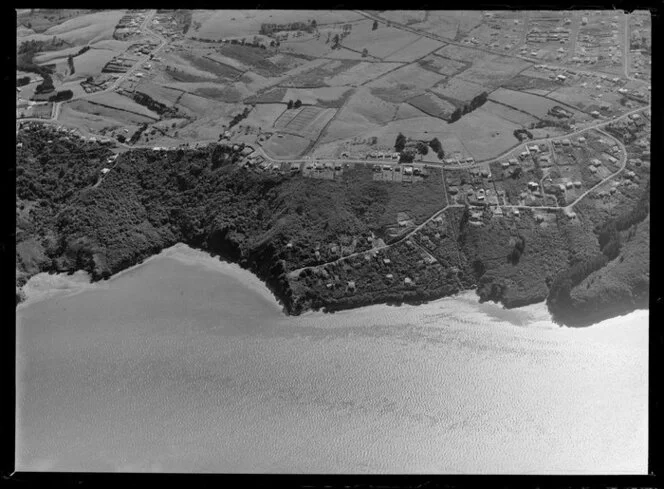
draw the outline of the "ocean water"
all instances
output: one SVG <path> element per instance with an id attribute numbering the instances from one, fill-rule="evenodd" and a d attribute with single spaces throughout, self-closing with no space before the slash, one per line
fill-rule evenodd
<path id="1" fill-rule="evenodd" d="M 16 468 L 22 471 L 236 472 L 307 473 L 499 473 L 548 474 L 647 473 L 648 311 L 639 311 L 583 329 L 560 328 L 552 324 L 543 304 L 510 311 L 491 304 L 478 304 L 473 292 L 419 306 L 374 306 L 331 314 L 309 313 L 297 318 L 285 317 L 267 289 L 251 273 L 179 245 L 104 283 L 86 286 L 79 281 L 23 304 L 17 311 L 17 403 Z M 41 277 L 42 285 L 52 291 L 54 278 Z"/>

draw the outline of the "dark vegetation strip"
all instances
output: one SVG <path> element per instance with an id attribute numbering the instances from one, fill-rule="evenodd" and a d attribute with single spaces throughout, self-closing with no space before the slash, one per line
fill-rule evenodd
<path id="1" fill-rule="evenodd" d="M 149 115 L 141 113 L 126 109 L 123 109 L 118 107 L 105 104 L 89 100 L 85 100 L 88 104 L 99 106 L 110 109 L 129 113 L 157 121 L 160 119 Z"/>

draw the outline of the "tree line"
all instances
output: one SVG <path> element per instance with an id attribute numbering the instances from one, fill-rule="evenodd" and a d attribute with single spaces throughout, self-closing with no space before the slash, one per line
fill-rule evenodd
<path id="1" fill-rule="evenodd" d="M 448 123 L 452 123 L 460 119 L 462 116 L 471 112 L 482 106 L 488 99 L 488 93 L 485 91 L 475 97 L 468 103 L 462 105 L 456 108 L 449 117 Z"/>

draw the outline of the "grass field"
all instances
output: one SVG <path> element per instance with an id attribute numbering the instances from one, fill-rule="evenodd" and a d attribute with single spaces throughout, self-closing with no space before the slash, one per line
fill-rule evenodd
<path id="1" fill-rule="evenodd" d="M 325 80 L 335 77 L 336 74 L 346 71 L 358 64 L 358 61 L 348 60 L 325 60 L 325 63 L 318 63 L 314 65 L 309 63 L 300 67 L 295 74 L 288 77 L 281 85 L 289 87 L 317 87 L 329 85 Z"/>
<path id="2" fill-rule="evenodd" d="M 500 88 L 490 94 L 489 99 L 494 100 L 529 113 L 539 118 L 544 118 L 551 107 L 557 105 L 556 102 L 536 95 L 504 89 Z"/>
<path id="3" fill-rule="evenodd" d="M 450 130 L 456 134 L 473 157 L 478 160 L 494 157 L 519 142 L 513 135 L 514 130 L 520 128 L 520 126 L 490 113 L 482 107 L 464 116 L 459 120 L 450 125 Z"/>
<path id="4" fill-rule="evenodd" d="M 433 33 L 453 40 L 458 33 L 465 33 L 469 32 L 482 22 L 482 12 L 469 10 L 462 11 L 452 10 L 439 10 L 437 11 L 429 11 L 425 19 L 421 22 L 412 24 L 411 27 Z M 397 14 L 406 15 L 401 12 L 393 12 Z"/>
<path id="5" fill-rule="evenodd" d="M 282 132 L 304 137 L 312 140 L 317 138 L 319 134 L 336 113 L 336 109 L 324 109 L 317 107 L 309 106 L 305 106 L 298 109 L 285 110 L 280 117 L 274 123 L 274 127 L 278 129 Z"/>
<path id="6" fill-rule="evenodd" d="M 88 13 L 89 9 L 26 9 L 23 11 L 17 11 L 17 31 L 23 31 L 37 33 L 43 33 L 49 29 L 68 20 Z M 30 24 L 30 29 L 25 26 Z"/>
<path id="7" fill-rule="evenodd" d="M 311 142 L 308 139 L 290 134 L 281 134 L 282 137 L 275 135 L 263 144 L 263 148 L 268 155 L 279 159 L 288 158 L 296 158 L 300 156 Z"/>
<path id="8" fill-rule="evenodd" d="M 291 70 L 306 63 L 309 59 L 284 53 L 280 53 L 275 55 L 267 59 L 284 72 L 290 71 Z"/>
<path id="9" fill-rule="evenodd" d="M 248 117 L 241 122 L 242 125 L 250 125 L 256 127 L 260 127 L 264 130 L 273 126 L 275 122 L 279 117 L 286 110 L 286 106 L 283 104 L 258 104 L 255 108 L 251 110 Z"/>
<path id="10" fill-rule="evenodd" d="M 419 39 L 418 35 L 394 28 L 383 26 L 375 30 L 372 30 L 373 21 L 368 20 L 353 25 L 351 33 L 341 42 L 345 46 L 359 52 L 366 48 L 369 54 L 382 59 L 386 58 Z"/>
<path id="11" fill-rule="evenodd" d="M 280 101 L 287 102 L 291 100 L 295 101 L 299 99 L 302 103 L 307 104 L 315 105 L 321 102 L 325 105 L 326 101 L 331 103 L 345 98 L 344 94 L 350 90 L 350 87 L 344 87 L 338 86 L 336 87 L 328 87 L 305 89 L 290 88 L 286 89 L 282 98 Z"/>
<path id="12" fill-rule="evenodd" d="M 489 91 L 484 86 L 455 77 L 447 80 L 445 80 L 431 88 L 431 91 L 447 99 L 451 99 L 463 103 L 468 102 L 484 91 Z"/>
<path id="13" fill-rule="evenodd" d="M 90 114 L 102 117 L 103 119 L 117 122 L 119 124 L 128 124 L 133 125 L 145 123 L 150 123 L 158 120 L 158 116 L 151 117 L 146 114 L 147 110 L 140 105 L 142 112 L 130 112 L 126 109 L 118 108 L 109 104 L 109 100 L 103 99 L 99 100 L 75 100 L 66 104 L 74 111 L 85 114 Z M 110 102 L 115 102 L 119 105 L 127 106 L 131 107 L 132 100 L 126 99 L 126 101 L 111 100 Z"/>
<path id="14" fill-rule="evenodd" d="M 446 118 L 455 110 L 455 106 L 431 93 L 427 92 L 412 98 L 408 99 L 408 103 L 423 112 L 434 117 Z"/>
<path id="15" fill-rule="evenodd" d="M 332 86 L 358 86 L 378 78 L 384 74 L 401 66 L 399 63 L 378 63 L 360 62 L 343 71 L 325 79 L 325 83 Z"/>
<path id="16" fill-rule="evenodd" d="M 494 55 L 477 49 L 449 44 L 436 51 L 434 54 L 460 61 L 473 63 L 481 61 L 485 59 L 489 59 Z"/>
<path id="17" fill-rule="evenodd" d="M 74 62 L 75 72 L 73 77 L 80 78 L 86 78 L 89 76 L 95 76 L 101 73 L 102 68 L 118 53 L 116 51 L 103 49 L 91 49 L 80 55 L 74 58 Z"/>
<path id="18" fill-rule="evenodd" d="M 481 107 L 491 114 L 502 118 L 515 124 L 521 125 L 525 127 L 532 123 L 536 122 L 538 119 L 533 116 L 489 100 Z"/>
<path id="19" fill-rule="evenodd" d="M 68 20 L 56 26 L 50 28 L 44 33 L 48 36 L 56 36 L 70 43 L 77 45 L 83 45 L 106 39 L 112 39 L 113 32 L 117 23 L 124 14 L 124 10 L 104 10 L 106 11 L 97 12 L 79 16 Z"/>
<path id="20" fill-rule="evenodd" d="M 426 55 L 438 49 L 443 46 L 442 42 L 433 39 L 422 37 L 387 56 L 383 59 L 386 61 L 396 61 L 409 62 Z"/>
<path id="21" fill-rule="evenodd" d="M 245 100 L 248 103 L 277 103 L 283 101 L 286 93 L 287 93 L 287 89 L 282 87 L 275 87 L 267 90 L 263 92 L 251 96 Z"/>
<path id="22" fill-rule="evenodd" d="M 352 113 L 360 116 L 368 122 L 372 124 L 384 124 L 393 120 L 397 110 L 396 104 L 389 103 L 373 95 L 370 90 L 363 88 L 359 88 L 349 99 L 343 110 L 345 114 Z"/>
<path id="23" fill-rule="evenodd" d="M 229 103 L 233 103 L 240 102 L 243 98 L 243 93 L 232 85 L 222 85 L 220 84 L 215 86 L 199 86 L 193 89 L 193 92 L 203 97 L 209 98 Z"/>
<path id="24" fill-rule="evenodd" d="M 35 56 L 32 60 L 37 64 L 44 64 L 53 63 L 59 61 L 66 60 L 69 55 L 75 55 L 81 48 L 75 46 L 55 51 L 49 51 L 40 53 Z"/>
<path id="25" fill-rule="evenodd" d="M 528 69 L 520 74 L 513 77 L 502 84 L 503 88 L 519 91 L 531 91 L 535 90 L 542 91 L 539 93 L 546 93 L 559 87 L 559 82 L 540 76 L 535 76 L 528 74 Z"/>
<path id="26" fill-rule="evenodd" d="M 582 111 L 589 111 L 596 110 L 592 107 L 600 103 L 589 96 L 590 90 L 584 90 L 577 87 L 562 87 L 548 94 L 551 98 L 576 107 Z M 604 102 L 610 102 L 611 98 L 604 94 L 600 100 Z"/>
<path id="27" fill-rule="evenodd" d="M 384 89 L 383 91 L 377 90 L 373 90 L 373 93 L 383 99 L 390 102 L 403 102 L 409 98 L 417 95 L 439 83 L 444 77 L 415 65 L 408 65 L 391 72 L 386 75 L 367 84 L 366 86 L 372 89 Z"/>
<path id="28" fill-rule="evenodd" d="M 232 80 L 238 78 L 242 75 L 243 71 L 223 62 L 204 55 L 196 55 L 186 52 L 182 52 L 180 57 L 199 71 L 207 72 L 217 78 Z"/>
<path id="29" fill-rule="evenodd" d="M 470 64 L 433 54 L 427 56 L 418 62 L 421 67 L 432 71 L 436 73 L 450 77 L 462 71 L 467 68 Z"/>
<path id="30" fill-rule="evenodd" d="M 101 115 L 101 113 L 94 113 L 90 104 L 83 104 L 81 100 L 77 103 L 63 104 L 60 112 L 59 119 L 65 126 L 70 127 L 79 128 L 83 131 L 99 131 L 108 128 L 127 128 L 131 134 L 137 129 L 141 122 L 150 122 L 147 118 L 140 122 L 132 122 L 127 118 L 122 121 L 112 118 L 112 114 Z"/>
<path id="31" fill-rule="evenodd" d="M 501 84 L 528 67 L 532 66 L 532 63 L 513 58 L 498 56 L 491 56 L 483 59 L 458 75 L 459 78 L 469 81 L 491 88 L 497 87 Z"/>

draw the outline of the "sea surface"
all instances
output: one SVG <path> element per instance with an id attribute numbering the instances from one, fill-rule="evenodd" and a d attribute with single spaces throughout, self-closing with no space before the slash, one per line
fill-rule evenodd
<path id="1" fill-rule="evenodd" d="M 554 326 L 543 304 L 507 311 L 494 304 L 479 304 L 473 292 L 416 306 L 374 306 L 332 314 L 310 313 L 287 318 L 266 287 L 253 274 L 180 244 L 107 281 L 91 285 L 78 274 L 73 277 L 37 275 L 28 286 L 30 299 L 17 309 L 17 402 L 16 469 L 22 471 L 236 472 L 309 473 L 484 473 L 561 474 L 647 473 L 648 371 L 648 310 L 640 310 L 581 330 Z"/>

